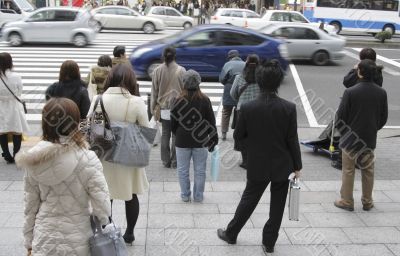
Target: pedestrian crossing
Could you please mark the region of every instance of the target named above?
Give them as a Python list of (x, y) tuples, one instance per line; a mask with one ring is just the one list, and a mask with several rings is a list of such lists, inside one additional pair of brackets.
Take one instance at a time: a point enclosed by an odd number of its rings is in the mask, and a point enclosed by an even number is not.
[[(87, 77), (91, 67), (96, 64), (99, 56), (106, 54), (112, 56), (113, 48), (117, 45), (125, 45), (127, 54), (131, 53), (134, 48), (149, 41), (148, 39), (122, 40), (102, 38), (94, 41), (93, 44), (85, 48), (76, 48), (68, 45), (48, 46), (32, 45), (20, 47), (11, 47), (5, 42), (0, 42), (0, 52), (8, 52), (13, 56), (14, 71), (21, 75), (23, 84), (23, 90), (22, 99), (26, 101), (28, 110), (27, 119), (29, 123), (36, 123), (41, 121), (41, 112), (45, 102), (45, 92), (47, 87), (58, 80), (59, 73), (59, 69), (63, 61), (68, 60), (74, 60), (79, 64), (81, 75), (84, 80)], [(223, 92), (223, 88), (221, 84), (213, 82), (206, 82), (201, 85), (203, 93), (207, 94), (210, 98), (215, 114), (218, 112)], [(140, 88), (141, 97), (147, 104), (147, 94), (151, 93), (151, 81), (138, 81)]]

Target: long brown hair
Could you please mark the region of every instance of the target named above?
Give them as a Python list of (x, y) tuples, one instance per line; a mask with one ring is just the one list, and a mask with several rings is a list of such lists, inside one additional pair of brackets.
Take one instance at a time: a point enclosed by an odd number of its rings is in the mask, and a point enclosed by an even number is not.
[(43, 109), (42, 114), (42, 128), (43, 134), (42, 136), (43, 140), (48, 141), (54, 143), (60, 143), (60, 137), (63, 136), (68, 137), (68, 139), (74, 141), (78, 146), (82, 148), (86, 148), (85, 139), (83, 135), (79, 130), (80, 116), (80, 112), (78, 107), (75, 102), (69, 99), (65, 98), (51, 98), (46, 104)]
[(114, 66), (111, 70), (109, 74), (105, 83), (105, 90), (106, 90), (111, 87), (119, 87), (128, 90), (131, 95), (140, 96), (137, 82), (135, 73), (134, 73), (130, 64), (122, 63)]
[(79, 67), (77, 63), (75, 61), (71, 60), (65, 60), (61, 66), (59, 76), (59, 82), (63, 82), (75, 80), (80, 80), (81, 78)]
[(189, 90), (184, 88), (181, 93), (179, 97), (179, 98), (183, 98), (189, 101), (194, 100), (201, 100), (208, 99), (208, 97), (198, 88), (195, 90)]
[(6, 52), (2, 52), (4, 53), (0, 53), (0, 76), (4, 76), (6, 71), (9, 70), (11, 70), (13, 67), (13, 63), (12, 58), (10, 54)]

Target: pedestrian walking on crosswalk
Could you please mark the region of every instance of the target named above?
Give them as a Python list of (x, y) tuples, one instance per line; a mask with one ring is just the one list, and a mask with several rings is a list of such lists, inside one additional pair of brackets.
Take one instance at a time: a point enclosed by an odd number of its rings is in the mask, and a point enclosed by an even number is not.
[(112, 59), (107, 55), (103, 55), (99, 57), (99, 58), (96, 66), (93, 66), (90, 71), (87, 78), (88, 85), (87, 87), (90, 100), (92, 100), (94, 96), (98, 94), (102, 94), (104, 92), (104, 88), (107, 77), (111, 69), (112, 65)]
[[(1, 120), (0, 125), (0, 142), (2, 150), (2, 156), (7, 163), (13, 163), (15, 155), (20, 150), (22, 138), (22, 133), (28, 133), (28, 126), (24, 111), (24, 107), (21, 103), (21, 96), (23, 87), (21, 77), (16, 73), (12, 71), (13, 67), (12, 56), (8, 53), (1, 53), (0, 56), (0, 117)], [(8, 139), (9, 133), (12, 138), (13, 144), (13, 154), (10, 153), (8, 145)]]
[(176, 51), (173, 47), (168, 47), (164, 50), (163, 55), (164, 63), (154, 70), (152, 79), (151, 102), (151, 111), (156, 120), (161, 122), (162, 126), (161, 149), (161, 157), (164, 167), (169, 168), (176, 168), (175, 136), (172, 133), (171, 128), (170, 111), (173, 100), (177, 98), (181, 93), (183, 86), (183, 80), (182, 80), (185, 70), (186, 69), (176, 63)]
[(119, 45), (114, 48), (113, 53), (114, 58), (112, 60), (112, 66), (114, 66), (118, 64), (127, 64), (129, 63), (129, 59), (126, 56), (126, 50), (125, 46)]
[(78, 64), (74, 61), (70, 60), (65, 60), (60, 68), (59, 81), (54, 83), (47, 89), (46, 94), (46, 101), (53, 97), (64, 97), (73, 100), (77, 105), (80, 111), (81, 119), (85, 119), (90, 107), (90, 101), (86, 87), (86, 84), (82, 81)]

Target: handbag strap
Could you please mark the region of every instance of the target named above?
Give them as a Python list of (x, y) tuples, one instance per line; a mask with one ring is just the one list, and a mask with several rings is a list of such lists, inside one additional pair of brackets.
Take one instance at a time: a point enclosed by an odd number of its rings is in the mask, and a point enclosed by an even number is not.
[(246, 83), (244, 86), (239, 89), (238, 99), (239, 97), (240, 99), (240, 97), (248, 87), (249, 87), (250, 83)]
[[(104, 104), (103, 102), (102, 95), (99, 95), (101, 110), (103, 115), (105, 128), (107, 129), (111, 129), (110, 122), (110, 120), (106, 111), (105, 110)], [(105, 130), (104, 132), (106, 132)]]
[(22, 100), (17, 97), (14, 93), (8, 86), (5, 82), (2, 76), (0, 74), (0, 78), (3, 83), (8, 90), (13, 96), (16, 100), (22, 104), (24, 104)]

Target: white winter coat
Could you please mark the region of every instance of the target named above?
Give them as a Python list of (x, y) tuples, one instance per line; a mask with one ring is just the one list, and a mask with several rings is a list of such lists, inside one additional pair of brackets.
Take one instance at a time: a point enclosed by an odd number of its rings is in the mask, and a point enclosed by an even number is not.
[[(103, 161), (104, 172), (110, 192), (111, 198), (128, 201), (132, 199), (132, 194), (141, 194), (148, 190), (149, 185), (146, 174), (145, 168), (137, 168)], [(149, 127), (149, 121), (145, 103), (141, 97), (130, 95), (128, 91), (124, 89), (124, 94), (120, 87), (110, 87), (102, 95), (105, 109), (111, 122), (116, 121), (135, 123), (137, 123), (142, 126)], [(93, 110), (95, 102), (98, 96), (94, 96), (88, 115), (89, 117)], [(97, 109), (101, 109), (99, 105)]]
[[(6, 133), (10, 132), (21, 133), (28, 133), (28, 126), (22, 104), (15, 99), (5, 86), (2, 80), (0, 80), (0, 120), (1, 118), (0, 127), (0, 133)], [(17, 97), (21, 98), (23, 87), (21, 77), (17, 74), (8, 70), (5, 72), (5, 76), (2, 77), (4, 81)]]
[(24, 179), (25, 201), (25, 221), (23, 229), (26, 249), (32, 248), (32, 256), (66, 255), (89, 256), (89, 239), (92, 234), (89, 217), (92, 213), (100, 218), (102, 224), (106, 224), (111, 213), (111, 207), (108, 189), (102, 170), (102, 165), (94, 152), (77, 147), (75, 143), (58, 144), (42, 141), (28, 151), (18, 153), (16, 157), (17, 165), (26, 170)]

